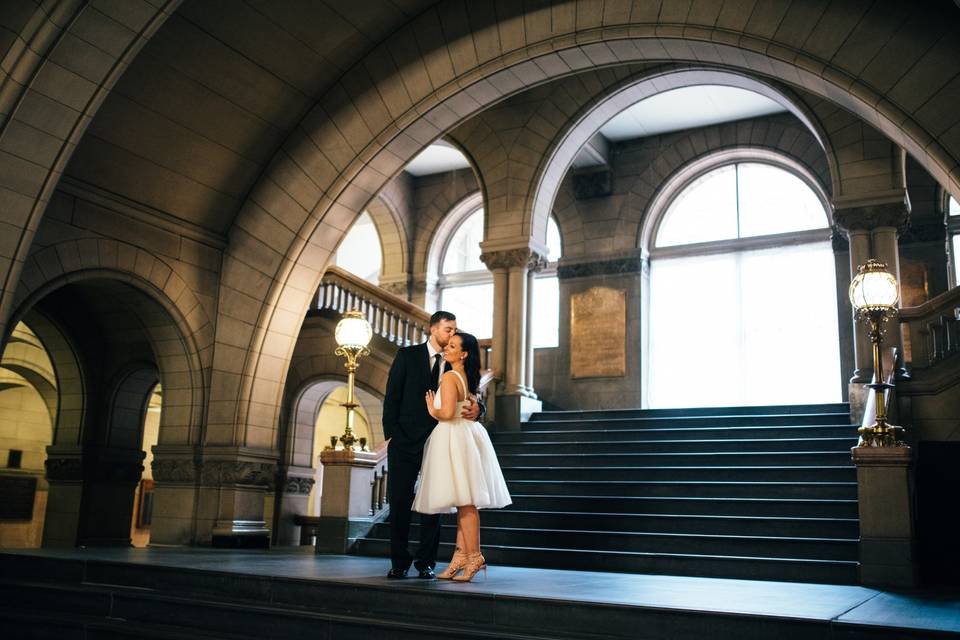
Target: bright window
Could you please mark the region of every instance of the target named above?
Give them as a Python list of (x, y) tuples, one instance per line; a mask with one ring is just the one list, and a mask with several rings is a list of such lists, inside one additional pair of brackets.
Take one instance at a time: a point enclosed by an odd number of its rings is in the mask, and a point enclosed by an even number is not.
[(656, 245), (662, 247), (794, 232), (827, 227), (827, 219), (822, 203), (809, 186), (797, 176), (778, 167), (762, 163), (737, 163), (715, 169), (696, 179), (675, 198), (666, 211), (657, 236)]
[[(459, 327), (483, 339), (492, 337), (493, 289), (492, 275), (480, 259), (480, 244), (483, 238), (484, 214), (483, 209), (478, 209), (466, 217), (451, 237), (443, 252), (440, 278), (438, 284), (440, 291), (440, 307), (457, 315)], [(551, 217), (548, 222), (547, 241), (549, 252), (550, 266), (535, 278), (533, 319), (535, 329), (533, 337), (535, 347), (554, 347), (558, 345), (559, 327), (559, 286), (556, 274), (556, 261), (562, 253), (560, 233), (555, 221)]]
[[(651, 254), (647, 405), (652, 408), (704, 406), (735, 406), (837, 402), (841, 399), (841, 376), (835, 271), (832, 247), (827, 235), (828, 218), (819, 198), (803, 180), (786, 170), (769, 164), (741, 163), (715, 169), (688, 184), (667, 207)], [(825, 230), (820, 234), (809, 234), (814, 229)], [(750, 246), (739, 239), (750, 237)]]
[(382, 254), (380, 238), (375, 225), (368, 213), (364, 212), (357, 219), (338, 248), (335, 257), (335, 265), (376, 285), (379, 281), (379, 276), (382, 266)]
[(948, 212), (950, 216), (955, 216), (960, 215), (960, 204), (957, 200), (952, 197), (949, 197), (948, 204)]

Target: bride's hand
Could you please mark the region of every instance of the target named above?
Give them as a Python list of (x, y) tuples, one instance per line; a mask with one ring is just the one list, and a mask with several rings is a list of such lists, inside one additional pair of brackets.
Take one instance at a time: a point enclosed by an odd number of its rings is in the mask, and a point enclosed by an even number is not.
[(434, 409), (434, 404), (435, 392), (431, 390), (428, 390), (425, 397), (426, 407), (427, 405), (428, 412), (432, 413)]

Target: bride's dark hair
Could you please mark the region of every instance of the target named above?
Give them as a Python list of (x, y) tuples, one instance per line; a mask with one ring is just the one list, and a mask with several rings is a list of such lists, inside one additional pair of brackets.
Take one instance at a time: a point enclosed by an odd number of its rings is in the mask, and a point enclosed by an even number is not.
[(476, 337), (468, 333), (457, 331), (455, 335), (461, 337), (461, 347), (463, 351), (467, 353), (467, 358), (463, 361), (467, 380), (467, 385), (469, 392), (475, 394), (477, 393), (481, 376), (480, 371), (480, 356), (479, 345)]

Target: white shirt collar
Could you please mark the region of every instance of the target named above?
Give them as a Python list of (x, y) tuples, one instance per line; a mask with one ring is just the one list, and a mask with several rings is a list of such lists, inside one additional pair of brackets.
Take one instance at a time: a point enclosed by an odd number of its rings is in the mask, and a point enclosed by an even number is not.
[(427, 344), (428, 352), (431, 364), (436, 354), (441, 353), (443, 351), (438, 351), (434, 349), (432, 342), (428, 340)]

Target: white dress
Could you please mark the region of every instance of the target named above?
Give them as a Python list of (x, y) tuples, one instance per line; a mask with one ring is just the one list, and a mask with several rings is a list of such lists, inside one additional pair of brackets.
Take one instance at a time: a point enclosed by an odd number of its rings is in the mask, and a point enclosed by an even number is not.
[[(439, 422), (430, 435), (425, 445), (420, 479), (412, 509), (420, 513), (445, 513), (454, 512), (456, 507), (473, 505), (480, 509), (505, 507), (512, 502), (490, 439), (485, 428), (480, 424), (461, 417), (462, 408), (469, 402), (465, 400), (458, 402), (453, 419)], [(440, 393), (436, 393), (434, 408), (439, 409), (441, 405)], [(451, 371), (456, 374), (464, 390), (466, 385), (458, 372)]]

